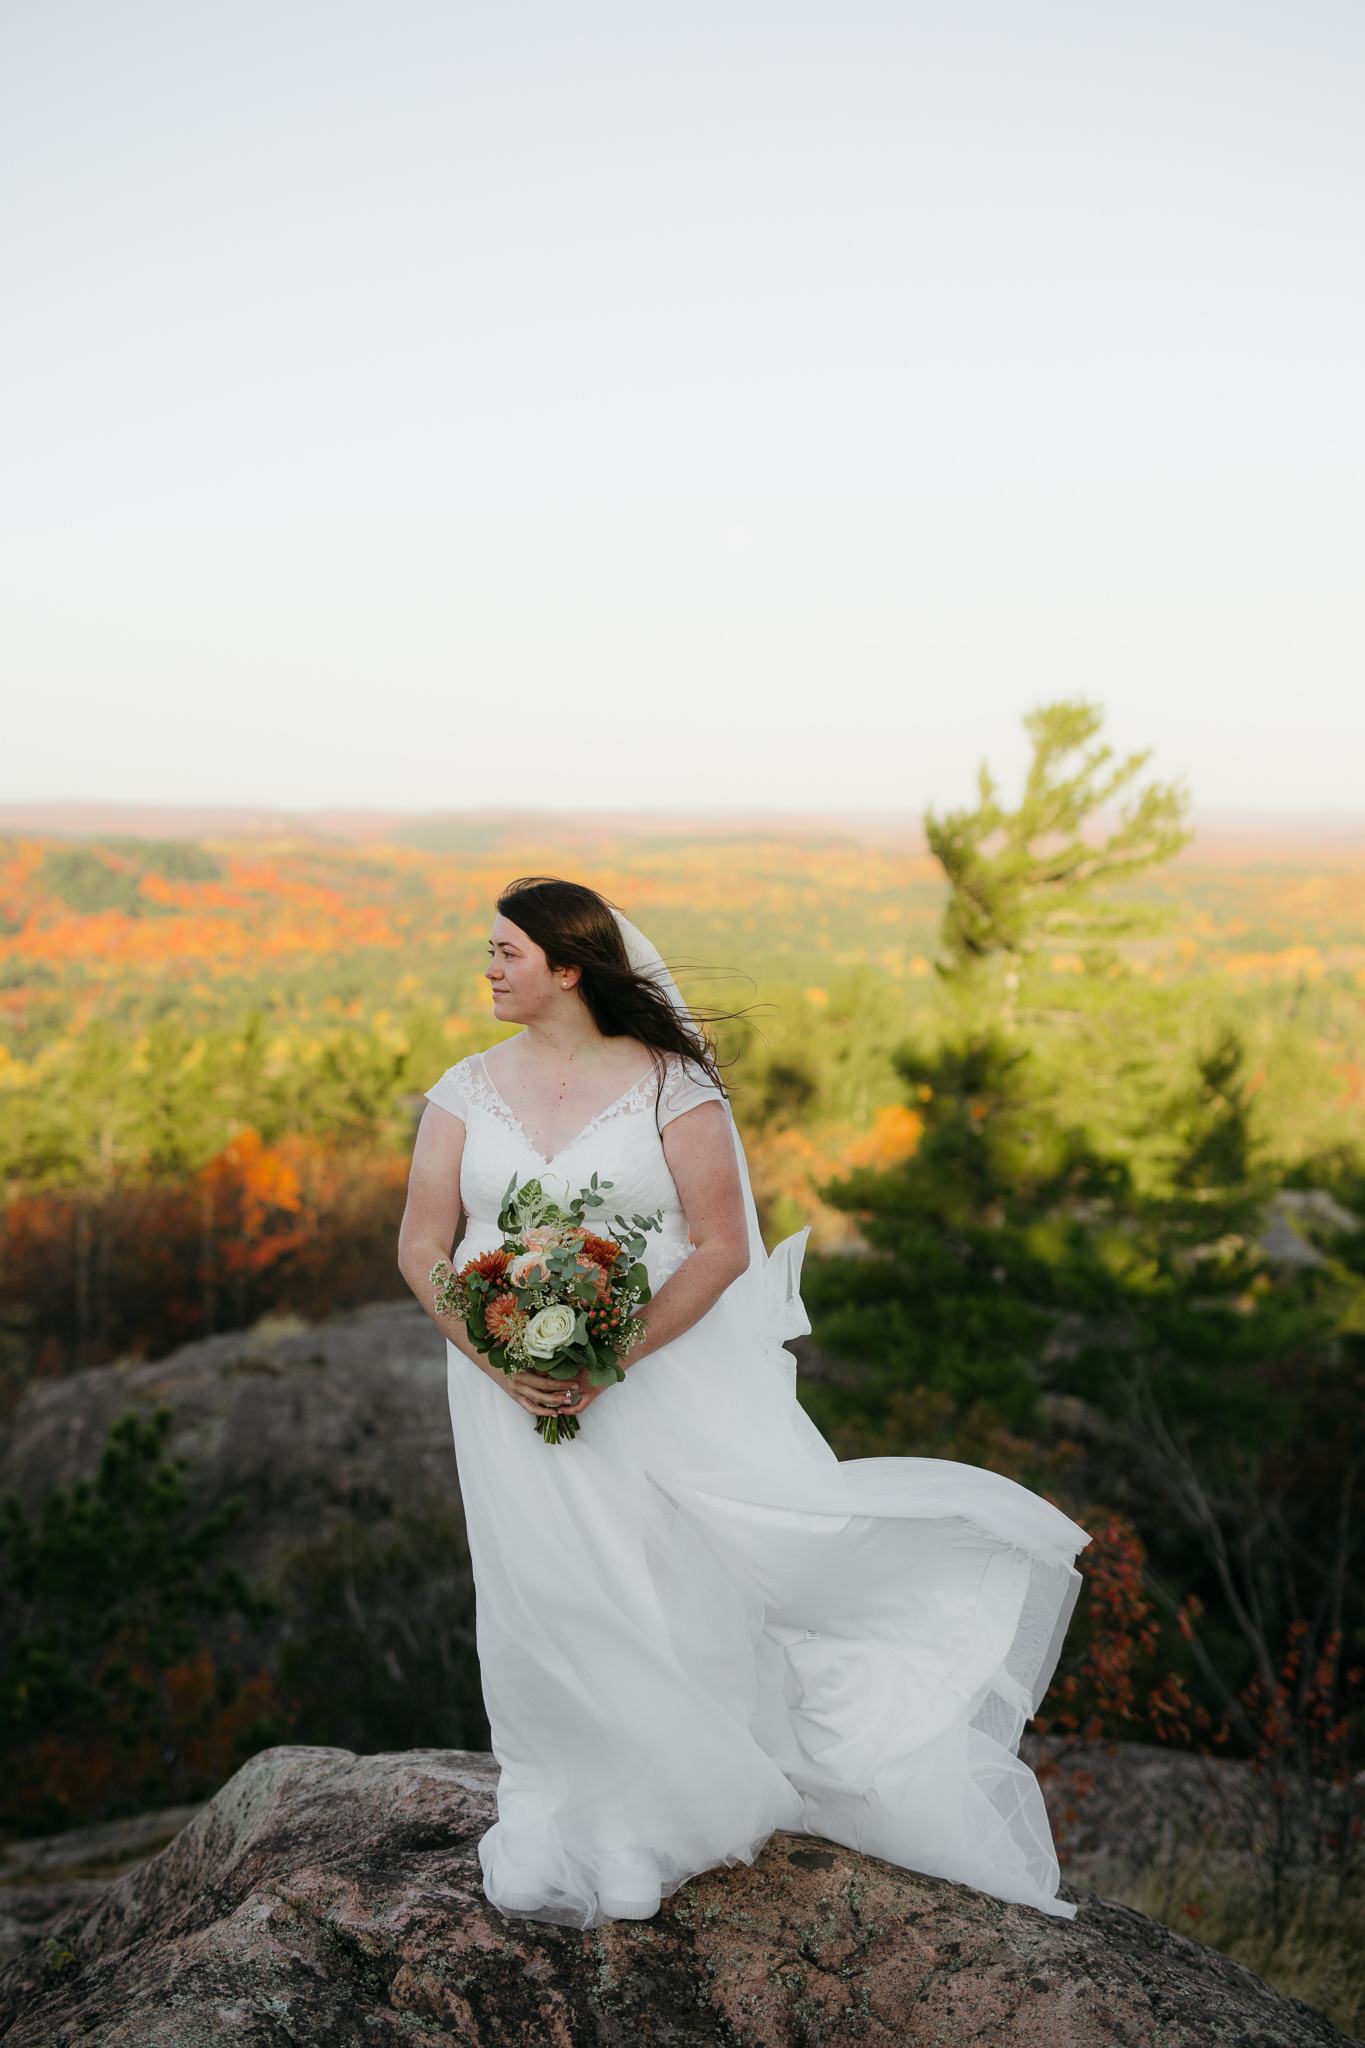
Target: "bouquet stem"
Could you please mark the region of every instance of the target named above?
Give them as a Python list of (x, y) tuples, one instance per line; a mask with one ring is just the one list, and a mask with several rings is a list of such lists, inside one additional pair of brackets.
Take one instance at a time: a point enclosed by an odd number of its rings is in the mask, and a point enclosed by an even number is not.
[(560, 1413), (539, 1418), (534, 1425), (535, 1430), (547, 1444), (553, 1445), (563, 1441), (570, 1441), (579, 1433), (580, 1421), (576, 1416)]

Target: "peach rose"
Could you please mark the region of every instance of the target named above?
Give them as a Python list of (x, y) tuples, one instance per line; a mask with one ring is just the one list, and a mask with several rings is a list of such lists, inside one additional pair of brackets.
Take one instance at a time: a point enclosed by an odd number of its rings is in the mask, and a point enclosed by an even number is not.
[(548, 1281), (549, 1275), (548, 1267), (543, 1250), (538, 1249), (527, 1251), (513, 1259), (509, 1269), (509, 1276), (517, 1285), (525, 1286)]
[(598, 1262), (581, 1256), (576, 1263), (576, 1277), (590, 1280), (594, 1287), (597, 1300), (608, 1294), (610, 1283), (608, 1274)]

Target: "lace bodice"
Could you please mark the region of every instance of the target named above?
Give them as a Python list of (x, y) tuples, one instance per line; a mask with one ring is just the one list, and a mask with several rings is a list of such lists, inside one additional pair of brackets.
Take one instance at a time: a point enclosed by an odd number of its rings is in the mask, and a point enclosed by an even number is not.
[(460, 1249), (470, 1257), (501, 1242), (496, 1220), (511, 1178), (538, 1177), (548, 1194), (561, 1201), (571, 1198), (596, 1175), (612, 1184), (598, 1218), (604, 1231), (617, 1211), (627, 1216), (663, 1210), (663, 1233), (649, 1236), (645, 1259), (656, 1288), (682, 1261), (688, 1250), (687, 1222), (662, 1149), (661, 1131), (677, 1118), (703, 1103), (722, 1099), (714, 1085), (695, 1076), (678, 1058), (667, 1059), (662, 1084), (652, 1070), (597, 1114), (548, 1161), (533, 1145), (519, 1119), (491, 1080), (482, 1054), (474, 1054), (452, 1067), (428, 1093), (428, 1100), (464, 1122), (466, 1135), (461, 1171), (461, 1202), (469, 1223)]

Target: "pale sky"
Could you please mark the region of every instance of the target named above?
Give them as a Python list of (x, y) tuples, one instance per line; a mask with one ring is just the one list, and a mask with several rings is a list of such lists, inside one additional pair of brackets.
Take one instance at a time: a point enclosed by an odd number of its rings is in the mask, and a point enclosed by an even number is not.
[(1203, 806), (1365, 809), (1365, 10), (1358, 0), (674, 0), (370, 0), (0, 0), (0, 797), (409, 807), (911, 809), (964, 796), (980, 755), (1017, 771), (1019, 713), (1061, 693), (1099, 697), (1121, 746), (1149, 745)]

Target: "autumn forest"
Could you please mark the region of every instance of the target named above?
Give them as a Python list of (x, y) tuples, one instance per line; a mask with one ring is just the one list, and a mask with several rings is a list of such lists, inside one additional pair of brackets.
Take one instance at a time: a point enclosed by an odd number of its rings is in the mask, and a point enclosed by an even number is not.
[[(0, 1399), (10, 1411), (28, 1386), (286, 1314), (309, 1322), (403, 1293), (392, 1250), (421, 1095), (450, 1063), (498, 1037), (481, 977), (495, 894), (515, 874), (564, 873), (599, 888), (648, 930), (716, 1029), (768, 1240), (811, 1227), (802, 1399), (840, 1456), (915, 1454), (985, 1463), (1055, 1497), (1095, 1530), (1078, 1623), (1038, 1726), (1053, 1738), (1158, 1741), (1252, 1760), (1284, 1793), (1275, 1825), (1312, 1833), (1282, 1859), (1348, 1888), (1360, 1879), (1365, 1640), (1359, 1493), (1365, 1449), (1365, 842), (1188, 827), (1183, 796), (1104, 753), (1098, 712), (1071, 703), (1033, 715), (1034, 771), (1013, 809), (985, 776), (977, 803), (915, 827), (486, 817), (396, 821), (377, 831), (180, 839), (14, 837), (0, 844)], [(265, 1733), (278, 1739), (287, 1707), (264, 1681)], [(120, 1472), (157, 1453), (128, 1439)]]

